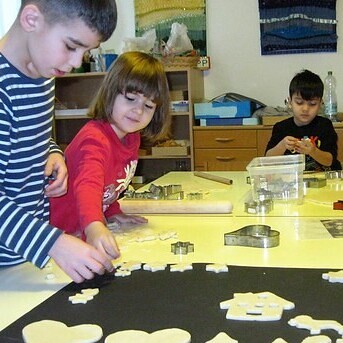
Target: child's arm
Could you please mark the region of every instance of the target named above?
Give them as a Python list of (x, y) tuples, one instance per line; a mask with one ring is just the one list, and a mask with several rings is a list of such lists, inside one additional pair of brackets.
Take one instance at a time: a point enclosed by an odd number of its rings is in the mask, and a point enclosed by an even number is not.
[(108, 258), (112, 259), (119, 258), (120, 252), (113, 234), (101, 221), (94, 221), (87, 226), (84, 231), (86, 237), (86, 241), (102, 253), (106, 255)]
[(290, 136), (287, 136), (283, 138), (278, 144), (266, 151), (265, 155), (268, 156), (277, 156), (284, 155), (285, 151), (288, 150), (292, 151), (295, 150), (296, 145), (298, 141), (298, 139), (294, 137)]
[(110, 273), (113, 269), (113, 266), (109, 258), (108, 260), (105, 255), (90, 245), (75, 237), (67, 234), (61, 234), (49, 251), (49, 256), (53, 258), (58, 265), (77, 283), (83, 282), (86, 279), (92, 279), (95, 273), (98, 274), (103, 275), (107, 269)]

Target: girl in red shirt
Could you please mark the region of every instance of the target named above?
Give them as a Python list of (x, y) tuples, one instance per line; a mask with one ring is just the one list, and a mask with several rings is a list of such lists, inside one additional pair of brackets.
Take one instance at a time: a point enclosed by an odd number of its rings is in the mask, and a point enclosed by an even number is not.
[(92, 119), (81, 129), (65, 150), (66, 163), (68, 168), (68, 190), (67, 194), (58, 198), (51, 198), (51, 223), (69, 233), (81, 237), (112, 259), (119, 257), (119, 250), (113, 235), (106, 226), (106, 222), (115, 220), (120, 223), (142, 224), (147, 221), (144, 217), (122, 214), (117, 198), (129, 185), (134, 175), (137, 164), (141, 135), (151, 141), (155, 141), (164, 137), (168, 131), (170, 123), (169, 110), (169, 93), (167, 80), (162, 63), (150, 55), (140, 52), (127, 52), (120, 55), (110, 68), (94, 100), (89, 109), (88, 114)]

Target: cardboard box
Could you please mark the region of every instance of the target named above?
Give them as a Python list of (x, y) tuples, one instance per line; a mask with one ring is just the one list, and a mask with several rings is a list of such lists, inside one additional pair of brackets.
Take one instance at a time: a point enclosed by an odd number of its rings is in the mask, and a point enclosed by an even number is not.
[(266, 115), (261, 117), (262, 119), (262, 125), (268, 126), (272, 126), (276, 123), (278, 122), (286, 119), (292, 117), (292, 115), (281, 115), (277, 116), (271, 115)]
[(190, 145), (189, 141), (185, 140), (175, 140), (176, 143), (181, 145), (179, 146), (154, 146), (151, 148), (151, 152), (152, 156), (185, 156), (189, 154)]
[(250, 182), (252, 190), (252, 194), (253, 200), (257, 201), (269, 199), (286, 201), (301, 204), (303, 200), (304, 193), (303, 174), (305, 167), (305, 159), (303, 154), (295, 154), (293, 155), (289, 155), (266, 157), (256, 157), (248, 164), (247, 169), (250, 175)]
[(252, 118), (214, 118), (200, 119), (199, 122), (200, 126), (218, 126), (247, 125), (259, 125), (259, 118), (255, 117), (250, 117)]
[(194, 111), (195, 119), (225, 118), (244, 118), (251, 117), (252, 113), (252, 106), (250, 101), (231, 101), (227, 102), (218, 102), (196, 103), (194, 105)]

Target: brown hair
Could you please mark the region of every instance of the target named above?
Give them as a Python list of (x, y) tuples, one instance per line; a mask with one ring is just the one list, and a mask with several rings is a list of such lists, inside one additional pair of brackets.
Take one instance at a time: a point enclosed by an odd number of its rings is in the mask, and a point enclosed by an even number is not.
[(19, 14), (27, 4), (33, 4), (37, 6), (44, 16), (47, 23), (51, 25), (58, 23), (64, 23), (71, 20), (80, 19), (92, 30), (98, 32), (101, 41), (106, 41), (111, 36), (117, 25), (117, 9), (115, 0), (22, 0)]
[(156, 109), (152, 119), (148, 125), (140, 131), (143, 137), (152, 142), (164, 138), (168, 133), (170, 125), (169, 104), (169, 89), (165, 71), (162, 63), (152, 56), (142, 52), (134, 51), (122, 53), (111, 66), (98, 92), (89, 109), (89, 114), (93, 119), (111, 121), (113, 105), (118, 94), (135, 93), (141, 93), (146, 97), (151, 98), (156, 105)]

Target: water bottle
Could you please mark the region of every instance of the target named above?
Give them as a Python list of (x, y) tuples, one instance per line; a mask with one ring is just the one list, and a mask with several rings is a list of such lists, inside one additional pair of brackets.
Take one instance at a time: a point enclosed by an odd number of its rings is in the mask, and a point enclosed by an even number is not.
[(337, 105), (336, 84), (336, 80), (332, 73), (332, 71), (328, 71), (328, 74), (325, 79), (324, 84), (324, 112), (326, 117), (333, 121), (337, 121)]

